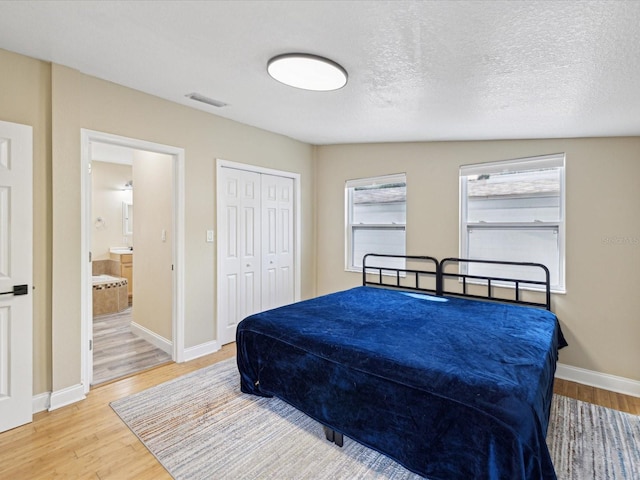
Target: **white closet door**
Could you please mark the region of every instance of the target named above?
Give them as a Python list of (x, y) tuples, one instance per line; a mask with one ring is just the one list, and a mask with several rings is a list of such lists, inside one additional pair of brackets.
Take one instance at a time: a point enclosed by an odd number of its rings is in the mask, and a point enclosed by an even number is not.
[(218, 238), (221, 255), (218, 261), (222, 262), (222, 270), (219, 301), (220, 305), (218, 322), (222, 322), (224, 328), (220, 329), (220, 345), (235, 341), (236, 326), (245, 317), (261, 310), (260, 245), (260, 225), (261, 211), (260, 206), (261, 174), (228, 168), (221, 168), (220, 172), (223, 191), (218, 197), (222, 203), (220, 213)]
[(262, 213), (262, 311), (294, 302), (294, 253), (293, 249), (294, 241), (294, 220), (293, 212), (294, 208), (293, 179), (277, 176), (264, 174), (261, 181)]

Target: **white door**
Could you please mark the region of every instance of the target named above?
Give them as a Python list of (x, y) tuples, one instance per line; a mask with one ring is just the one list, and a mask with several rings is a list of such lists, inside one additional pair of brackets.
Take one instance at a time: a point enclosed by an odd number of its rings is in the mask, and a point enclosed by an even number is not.
[(218, 200), (221, 204), (219, 209), (218, 230), (218, 237), (221, 267), (219, 295), (220, 314), (218, 320), (223, 325), (219, 329), (219, 340), (221, 345), (235, 341), (236, 326), (244, 317), (260, 311), (260, 265), (260, 174), (231, 168), (220, 168), (218, 184), (222, 190), (218, 195)]
[(32, 238), (33, 234), (32, 215), (32, 127), (0, 121), (0, 348), (0, 432), (32, 421)]
[(262, 296), (261, 309), (266, 310), (294, 302), (294, 253), (293, 248), (294, 242), (293, 227), (294, 211), (293, 179), (272, 175), (263, 174), (261, 179), (262, 199), (261, 211), (262, 219)]

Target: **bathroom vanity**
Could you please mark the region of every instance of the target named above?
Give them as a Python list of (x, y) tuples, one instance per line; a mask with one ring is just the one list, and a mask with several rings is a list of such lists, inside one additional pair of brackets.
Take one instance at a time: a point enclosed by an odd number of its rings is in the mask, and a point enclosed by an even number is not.
[(122, 278), (127, 279), (127, 291), (130, 303), (132, 302), (133, 290), (133, 254), (132, 250), (123, 248), (121, 249), (116, 249), (112, 248), (110, 251), (110, 259), (118, 263), (119, 265), (118, 275)]

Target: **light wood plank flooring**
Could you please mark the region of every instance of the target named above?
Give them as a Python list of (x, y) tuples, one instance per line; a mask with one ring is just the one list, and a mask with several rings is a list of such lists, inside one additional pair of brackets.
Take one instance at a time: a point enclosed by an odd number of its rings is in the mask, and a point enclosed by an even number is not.
[[(0, 434), (0, 479), (39, 479), (62, 478), (135, 480), (154, 479), (171, 479), (169, 475), (109, 407), (110, 402), (228, 358), (235, 357), (235, 344), (229, 344), (214, 354), (181, 364), (172, 363), (94, 388), (84, 401), (50, 412), (43, 412), (35, 415), (33, 423)], [(640, 415), (640, 398), (627, 396), (557, 379), (555, 391), (560, 394)]]
[(640, 415), (640, 397), (630, 396), (609, 391), (577, 383), (559, 379), (556, 379), (554, 385), (554, 392), (561, 395), (613, 409), (629, 413), (636, 415)]
[(132, 319), (132, 309), (130, 307), (119, 313), (95, 316), (93, 320), (93, 386), (119, 378), (171, 361), (170, 355), (141, 338), (131, 333), (130, 327)]

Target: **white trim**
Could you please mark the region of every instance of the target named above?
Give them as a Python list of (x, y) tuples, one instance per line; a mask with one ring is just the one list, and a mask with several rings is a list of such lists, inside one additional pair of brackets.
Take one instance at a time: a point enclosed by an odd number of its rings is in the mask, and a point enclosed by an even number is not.
[(91, 190), (90, 186), (91, 142), (96, 142), (169, 155), (173, 157), (174, 169), (174, 229), (173, 236), (175, 240), (173, 250), (174, 276), (172, 326), (172, 348), (169, 352), (177, 363), (184, 361), (185, 296), (185, 152), (182, 148), (85, 129), (81, 129), (81, 213), (81, 359), (82, 382), (85, 394), (89, 392), (92, 379), (92, 353), (89, 349), (89, 342), (92, 338), (92, 303), (89, 296), (91, 289), (91, 274), (88, 259), (91, 248), (89, 230), (91, 224), (90, 200)]
[(184, 361), (189, 361), (210, 354), (214, 353), (220, 350), (220, 346), (217, 341), (212, 341), (191, 347), (184, 348)]
[(83, 384), (77, 384), (51, 393), (49, 411), (52, 411), (57, 409), (77, 402), (85, 399), (85, 388)]
[(216, 163), (217, 167), (221, 167), (232, 168), (239, 170), (252, 172), (256, 173), (272, 175), (295, 179), (300, 178), (300, 174), (292, 172), (280, 170), (257, 166), (253, 165), (230, 161), (222, 159), (216, 159)]
[(131, 333), (145, 340), (166, 353), (172, 356), (173, 352), (173, 342), (142, 326), (132, 321), (131, 326)]
[(345, 189), (349, 188), (366, 187), (373, 185), (379, 184), (400, 183), (398, 182), (406, 183), (407, 176), (406, 172), (401, 172), (403, 173), (389, 174), (380, 176), (359, 178), (357, 179), (349, 179), (345, 181)]
[(558, 362), (555, 377), (561, 379), (571, 381), (631, 396), (640, 397), (640, 381), (627, 378), (598, 372), (559, 363)]
[[(294, 302), (300, 301), (301, 297), (301, 182), (301, 175), (297, 173), (273, 169), (229, 161), (222, 159), (216, 159), (216, 192), (221, 191), (218, 181), (219, 181), (221, 168), (229, 168), (263, 174), (279, 176), (292, 179), (294, 183), (294, 192), (295, 196), (294, 215), (295, 222), (294, 239), (295, 248), (294, 261), (295, 265), (294, 276)], [(217, 320), (220, 316), (220, 292), (221, 262), (218, 260), (222, 257), (221, 246), (221, 242), (216, 242), (216, 294), (217, 298), (216, 313), (216, 337), (220, 340), (221, 332), (221, 325)], [(216, 193), (216, 230), (219, 234), (220, 230), (217, 219), (221, 218), (221, 203)]]
[[(373, 177), (369, 177), (345, 180), (344, 224), (345, 232), (344, 257), (344, 270), (347, 272), (362, 272), (362, 267), (355, 265), (356, 261), (354, 257), (354, 230), (358, 228), (375, 228), (403, 230), (405, 235), (404, 248), (405, 254), (407, 245), (406, 234), (406, 190), (405, 193), (405, 222), (402, 224), (397, 223), (391, 224), (353, 223), (353, 201), (354, 189), (361, 187), (368, 187), (374, 185), (380, 185), (396, 183), (404, 183), (406, 189), (407, 183), (407, 174), (405, 172)], [(392, 275), (388, 271), (383, 275)]]
[[(552, 154), (501, 161), (459, 166), (459, 257), (464, 258), (469, 258), (470, 229), (476, 228), (491, 229), (509, 228), (516, 226), (524, 228), (534, 228), (548, 226), (556, 226), (558, 242), (558, 284), (550, 286), (552, 293), (566, 294), (566, 158), (566, 153)], [(474, 175), (536, 170), (542, 168), (558, 168), (560, 177), (559, 206), (559, 217), (557, 221), (548, 222), (508, 222), (504, 221), (472, 222), (468, 221), (468, 204), (469, 200), (467, 185), (468, 177)], [(523, 290), (533, 290), (528, 286), (523, 286)], [(552, 270), (556, 267), (552, 265), (545, 265)], [(527, 259), (534, 262), (536, 259)]]
[(91, 249), (91, 237), (88, 233), (91, 223), (91, 148), (90, 144), (92, 137), (89, 131), (81, 130), (81, 202), (80, 206), (81, 216), (81, 292), (81, 381), (84, 385), (84, 393), (88, 393), (93, 379), (93, 358), (92, 349), (89, 348), (93, 341), (92, 280), (92, 273), (88, 259)]
[(552, 154), (529, 157), (491, 162), (463, 165), (459, 167), (460, 176), (465, 176), (487, 174), (494, 174), (517, 171), (533, 169), (564, 167), (566, 155), (565, 153), (557, 153)]
[(32, 397), (32, 412), (33, 414), (48, 410), (50, 406), (51, 402), (51, 392), (45, 392)]
[(185, 175), (185, 150), (181, 148), (174, 153), (174, 226), (174, 263), (174, 281), (173, 322), (172, 326), (173, 346), (172, 356), (174, 361), (179, 363), (184, 361), (184, 348), (186, 305), (185, 297), (186, 291), (186, 262), (185, 258), (186, 240), (186, 207), (185, 194), (186, 190)]

